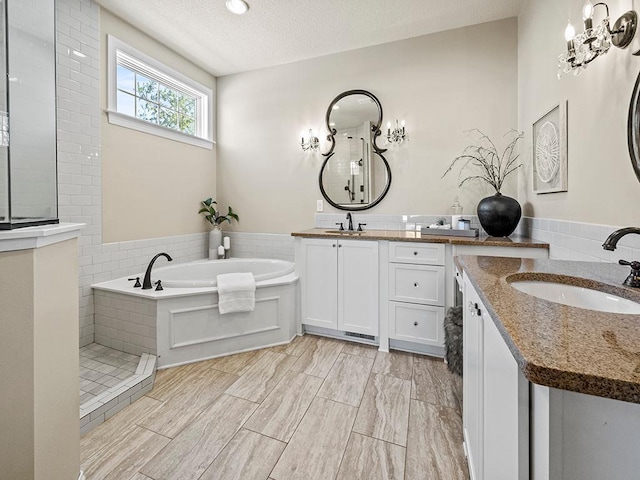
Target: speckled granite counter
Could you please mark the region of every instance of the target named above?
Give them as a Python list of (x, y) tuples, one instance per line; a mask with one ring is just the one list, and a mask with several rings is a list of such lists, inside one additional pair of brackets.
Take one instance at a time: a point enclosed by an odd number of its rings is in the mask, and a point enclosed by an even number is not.
[(290, 234), (295, 237), (312, 238), (337, 238), (372, 240), (435, 243), (447, 243), (461, 245), (481, 245), (488, 246), (542, 248), (548, 249), (550, 244), (524, 237), (514, 235), (508, 238), (501, 238), (484, 236), (476, 237), (458, 237), (442, 235), (423, 235), (419, 232), (409, 231), (387, 230), (368, 230), (363, 232), (343, 233), (337, 230), (331, 230), (316, 228)]
[(609, 292), (640, 303), (640, 290), (619, 285), (629, 272), (629, 268), (615, 264), (601, 263), (490, 257), (461, 256), (456, 258), (456, 262), (474, 287), (527, 379), (541, 385), (636, 403), (640, 403), (640, 315), (606, 313), (566, 306), (540, 299), (518, 291), (509, 285), (509, 279), (526, 280), (545, 273), (556, 281)]

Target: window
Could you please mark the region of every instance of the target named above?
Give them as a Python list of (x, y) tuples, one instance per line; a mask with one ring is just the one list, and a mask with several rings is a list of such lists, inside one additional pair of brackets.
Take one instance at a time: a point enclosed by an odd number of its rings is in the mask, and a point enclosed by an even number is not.
[(213, 148), (213, 91), (127, 45), (114, 37), (108, 36), (108, 43), (108, 110), (109, 122), (122, 126), (207, 148)]

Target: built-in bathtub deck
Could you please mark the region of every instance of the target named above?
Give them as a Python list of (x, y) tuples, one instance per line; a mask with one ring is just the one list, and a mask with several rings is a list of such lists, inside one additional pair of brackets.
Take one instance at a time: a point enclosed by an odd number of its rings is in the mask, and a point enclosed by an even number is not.
[(156, 368), (156, 357), (145, 353), (140, 356), (133, 355), (95, 343), (80, 348), (80, 430), (81, 436), (142, 396), (153, 388)]

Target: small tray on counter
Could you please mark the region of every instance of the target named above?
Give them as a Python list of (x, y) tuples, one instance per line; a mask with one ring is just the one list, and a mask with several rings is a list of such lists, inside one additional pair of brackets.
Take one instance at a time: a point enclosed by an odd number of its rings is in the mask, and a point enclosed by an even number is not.
[(475, 228), (471, 229), (439, 229), (435, 228), (421, 227), (421, 234), (426, 235), (452, 236), (463, 237), (479, 237), (479, 229)]

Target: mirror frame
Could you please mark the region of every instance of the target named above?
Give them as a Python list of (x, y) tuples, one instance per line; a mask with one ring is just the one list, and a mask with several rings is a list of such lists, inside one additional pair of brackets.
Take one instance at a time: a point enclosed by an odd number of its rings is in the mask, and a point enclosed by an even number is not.
[[(356, 89), (343, 92), (333, 99), (328, 108), (326, 113), (325, 120), (327, 129), (330, 133), (327, 136), (327, 140), (331, 142), (330, 150), (326, 153), (321, 153), (325, 158), (319, 174), (319, 187), (322, 195), (327, 202), (334, 207), (341, 210), (354, 211), (366, 210), (375, 206), (381, 202), (388, 192), (392, 181), (392, 176), (389, 164), (382, 153), (388, 150), (377, 147), (376, 140), (381, 134), (380, 128), (382, 123), (383, 115), (382, 107), (376, 96), (365, 90), (358, 90)], [(363, 95), (369, 97), (376, 104), (378, 111), (378, 118), (376, 124), (371, 127), (372, 135), (372, 144), (374, 152), (382, 159), (387, 175), (387, 181), (384, 190), (374, 201), (367, 204), (359, 206), (343, 205), (336, 203), (328, 196), (323, 186), (322, 179), (327, 163), (334, 154), (335, 144), (336, 146), (335, 137), (337, 134), (337, 130), (329, 125), (330, 121), (330, 116), (334, 106), (339, 100), (350, 95)]]
[(629, 110), (627, 130), (628, 147), (632, 165), (637, 178), (640, 182), (640, 74), (639, 74), (635, 83), (631, 99)]

